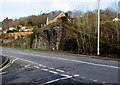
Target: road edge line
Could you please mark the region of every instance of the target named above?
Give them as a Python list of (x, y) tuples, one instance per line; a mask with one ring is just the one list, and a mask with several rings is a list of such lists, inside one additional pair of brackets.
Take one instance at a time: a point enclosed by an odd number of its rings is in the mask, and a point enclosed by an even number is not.
[[(0, 68), (3, 66), (8, 62), (9, 58), (6, 57), (7, 58), (5, 62), (0, 65)], [(4, 56), (5, 57), (5, 56)]]
[(15, 60), (13, 59), (14, 60), (10, 60), (10, 62), (6, 65), (0, 69), (0, 71), (4, 70), (5, 69), (13, 64)]

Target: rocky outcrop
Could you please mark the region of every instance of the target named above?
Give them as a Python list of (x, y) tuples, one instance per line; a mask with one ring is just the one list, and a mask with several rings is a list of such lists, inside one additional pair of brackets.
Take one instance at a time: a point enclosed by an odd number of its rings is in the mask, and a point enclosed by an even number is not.
[(67, 51), (71, 51), (77, 53), (94, 53), (95, 55), (96, 51), (96, 38), (90, 36), (85, 34), (78, 31), (74, 28), (66, 23), (62, 23), (61, 22), (57, 23), (51, 24), (43, 28), (39, 29), (37, 29), (36, 33), (35, 31), (35, 36), (32, 43), (32, 48), (42, 49), (49, 50), (56, 50)]
[(35, 39), (33, 41), (32, 48), (44, 49), (51, 50), (57, 50), (72, 51), (78, 51), (78, 40), (76, 35), (75, 32), (74, 32), (66, 27), (65, 28), (64, 24), (58, 24), (56, 25), (52, 25), (46, 26), (46, 27), (42, 29), (38, 29), (36, 33), (35, 34)]

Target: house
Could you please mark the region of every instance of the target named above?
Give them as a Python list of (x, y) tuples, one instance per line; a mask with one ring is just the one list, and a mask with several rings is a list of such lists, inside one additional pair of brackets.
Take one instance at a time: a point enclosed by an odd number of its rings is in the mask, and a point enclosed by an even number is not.
[(14, 27), (10, 27), (9, 30), (14, 30), (15, 28)]
[(65, 15), (62, 11), (60, 14), (55, 17), (47, 17), (47, 18), (46, 24), (48, 25), (48, 24), (56, 22), (56, 21), (62, 17), (66, 16)]
[(25, 32), (29, 31), (32, 31), (33, 29), (34, 28), (30, 27), (22, 26), (24, 27), (20, 27), (22, 28), (18, 30), (21, 31), (27, 31)]
[(1, 32), (2, 31), (2, 27), (0, 27)]
[(8, 29), (4, 30), (2, 30), (3, 33), (7, 33)]
[(27, 28), (23, 29), (22, 30), (27, 32), (28, 30), (28, 32), (33, 30), (33, 28), (31, 27), (25, 27)]
[(2, 27), (0, 27), (0, 36), (2, 33)]
[(116, 18), (111, 21), (120, 21), (120, 19), (116, 17)]
[(21, 28), (22, 30), (26, 29), (26, 26), (22, 26)]

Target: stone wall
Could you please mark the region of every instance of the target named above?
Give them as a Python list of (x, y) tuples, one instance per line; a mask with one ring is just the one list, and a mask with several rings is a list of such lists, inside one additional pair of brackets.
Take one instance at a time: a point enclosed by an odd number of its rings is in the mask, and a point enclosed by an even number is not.
[(8, 39), (10, 40), (3, 39), (2, 42), (3, 40), (2, 44), (3, 46), (7, 46), (18, 47), (30, 47), (30, 40), (28, 39), (24, 40), (26, 39), (22, 40), (24, 39), (20, 40), (14, 40), (10, 39), (12, 40)]

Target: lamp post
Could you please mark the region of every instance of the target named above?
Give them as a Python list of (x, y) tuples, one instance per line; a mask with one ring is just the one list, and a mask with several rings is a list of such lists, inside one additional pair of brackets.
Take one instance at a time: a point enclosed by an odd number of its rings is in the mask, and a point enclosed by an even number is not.
[(100, 0), (98, 0), (98, 31), (97, 44), (97, 55), (100, 55), (100, 44), (99, 46), (100, 42)]

